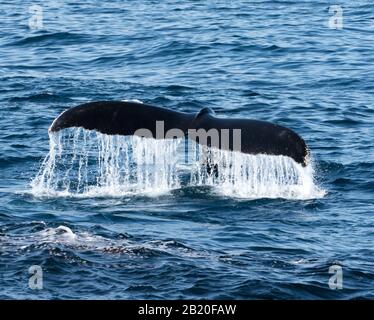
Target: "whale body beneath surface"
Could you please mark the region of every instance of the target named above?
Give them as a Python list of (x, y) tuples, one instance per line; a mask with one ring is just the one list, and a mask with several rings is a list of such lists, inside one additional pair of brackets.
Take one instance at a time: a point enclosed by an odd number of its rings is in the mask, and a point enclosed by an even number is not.
[[(104, 134), (113, 135), (143, 135), (145, 129), (154, 139), (165, 138), (165, 135), (159, 135), (160, 122), (165, 133), (170, 130), (175, 133), (179, 132), (185, 136), (203, 145), (211, 146), (214, 136), (210, 135), (214, 130), (229, 133), (229, 139), (225, 142), (213, 143), (217, 148), (238, 151), (249, 154), (263, 154), (288, 156), (303, 166), (307, 165), (309, 158), (309, 150), (304, 140), (291, 129), (265, 121), (246, 119), (240, 119), (218, 118), (210, 108), (205, 108), (197, 113), (186, 113), (136, 102), (124, 101), (100, 101), (82, 104), (68, 109), (55, 119), (49, 128), (50, 132), (56, 132), (63, 129), (73, 127), (80, 127), (90, 130), (95, 130)], [(239, 141), (240, 150), (235, 149), (235, 132), (239, 133), (240, 143)], [(201, 135), (196, 133), (206, 132), (205, 139), (201, 139)]]

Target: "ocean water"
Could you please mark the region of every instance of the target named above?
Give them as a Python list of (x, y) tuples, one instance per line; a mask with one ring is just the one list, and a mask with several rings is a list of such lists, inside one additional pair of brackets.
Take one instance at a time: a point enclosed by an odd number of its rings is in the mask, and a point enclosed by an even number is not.
[[(366, 299), (374, 299), (374, 49), (373, 6), (370, 1), (235, 1), (213, 0), (202, 1), (150, 0), (128, 1), (42, 1), (37, 8), (34, 1), (2, 1), (0, 7), (0, 297), (6, 299)], [(203, 161), (183, 161), (183, 141), (147, 141), (130, 137), (110, 137), (75, 128), (49, 137), (48, 126), (63, 110), (81, 103), (96, 100), (136, 100), (181, 111), (197, 112), (204, 107), (212, 107), (220, 117), (239, 117), (267, 120), (292, 128), (303, 137), (311, 149), (312, 163), (305, 169), (285, 157), (253, 156), (213, 151), (220, 176), (207, 175)], [(29, 288), (30, 266), (41, 267), (43, 284), (41, 289)], [(341, 5), (343, 17), (342, 25), (328, 24), (335, 12), (329, 11), (330, 5)]]

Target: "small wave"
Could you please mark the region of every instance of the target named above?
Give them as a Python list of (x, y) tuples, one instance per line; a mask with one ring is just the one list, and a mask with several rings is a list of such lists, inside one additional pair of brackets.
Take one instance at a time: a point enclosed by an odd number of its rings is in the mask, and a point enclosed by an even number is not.
[(242, 45), (236, 46), (231, 49), (231, 51), (236, 52), (252, 51), (256, 51), (265, 52), (270, 51), (273, 53), (285, 51), (289, 50), (287, 49), (289, 48), (282, 47), (274, 44), (270, 45), (269, 45), (247, 44), (246, 45)]
[(127, 59), (126, 55), (121, 55), (117, 56), (104, 56), (97, 58), (91, 60), (90, 63), (94, 65), (101, 66), (121, 66)]
[[(15, 166), (19, 166), (20, 163), (29, 162), (37, 162), (40, 158), (36, 156), (32, 155), (22, 155), (22, 157), (20, 156), (11, 156), (9, 155), (3, 158), (0, 158), (0, 168), (4, 168), (10, 166), (8, 167)], [(22, 146), (22, 148), (27, 148), (27, 146)]]
[(345, 127), (348, 126), (360, 125), (360, 124), (364, 123), (363, 121), (346, 117), (347, 118), (340, 119), (336, 119), (324, 121), (324, 123), (326, 123), (334, 125), (341, 125)]
[(172, 84), (174, 85), (170, 85), (166, 87), (166, 90), (174, 92), (184, 92), (188, 91), (193, 90), (193, 88), (189, 86), (180, 85)]
[(363, 80), (358, 78), (351, 78), (353, 77), (347, 78), (340, 78), (330, 77), (332, 78), (328, 78), (316, 81), (315, 83), (311, 84), (311, 87), (319, 88), (324, 87), (340, 87), (345, 88), (346, 91), (349, 88), (357, 86), (358, 87), (363, 84)]
[(55, 33), (44, 34), (33, 36), (29, 36), (21, 40), (12, 43), (11, 45), (20, 46), (38, 45), (43, 44), (72, 44), (80, 43), (84, 40), (88, 40), (86, 35), (67, 32), (57, 32)]
[(274, 51), (286, 50), (288, 49), (274, 44), (272, 45), (270, 45), (266, 47), (265, 46), (265, 50)]
[(51, 93), (46, 92), (44, 93), (39, 93), (21, 97), (14, 97), (9, 100), (12, 102), (26, 102), (24, 101), (33, 102), (63, 102), (65, 103), (71, 99), (66, 98), (68, 97), (63, 97), (59, 95)]
[(10, 227), (0, 232), (0, 237), (3, 252), (30, 252), (35, 250), (48, 249), (51, 254), (57, 249), (59, 255), (71, 249), (74, 250), (76, 257), (79, 258), (79, 252), (88, 251), (114, 255), (123, 254), (145, 258), (164, 255), (193, 258), (198, 258), (210, 256), (210, 253), (205, 250), (198, 250), (187, 246), (173, 239), (159, 240), (152, 240), (145, 242), (137, 242), (128, 237), (123, 237), (117, 234), (110, 237), (106, 237), (86, 231), (78, 231), (74, 232), (71, 228), (63, 225), (56, 227), (47, 227), (45, 223), (35, 223), (25, 225), (15, 231)]
[(244, 90), (243, 92), (243, 96), (252, 97), (256, 96), (260, 96), (260, 93), (257, 92), (252, 90)]
[[(30, 229), (27, 234), (10, 234), (6, 233), (2, 238), (3, 248), (5, 252), (10, 247), (15, 248), (15, 250), (28, 251), (32, 250), (34, 248), (56, 247), (58, 245), (62, 245), (66, 247), (84, 250), (94, 250), (105, 251), (112, 246), (117, 241), (117, 246), (121, 245), (123, 246), (127, 244), (127, 239), (113, 240), (97, 235), (92, 234), (88, 232), (79, 232), (75, 233), (71, 228), (61, 225), (55, 228), (51, 227), (47, 227), (44, 223), (42, 224), (38, 223), (38, 229), (34, 228)], [(26, 226), (28, 230), (31, 226)]]
[(138, 55), (138, 58), (159, 59), (165, 59), (169, 57), (174, 58), (168, 60), (169, 65), (174, 62), (176, 54), (178, 56), (182, 51), (184, 57), (192, 56), (194, 54), (200, 52), (206, 52), (212, 48), (211, 45), (195, 43), (193, 42), (175, 40), (171, 40), (164, 44), (157, 45), (148, 49), (141, 54)]

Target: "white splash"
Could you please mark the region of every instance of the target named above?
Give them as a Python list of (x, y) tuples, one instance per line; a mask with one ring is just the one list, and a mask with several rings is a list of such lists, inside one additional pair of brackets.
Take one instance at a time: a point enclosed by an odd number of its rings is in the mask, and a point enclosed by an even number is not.
[(284, 156), (262, 155), (251, 155), (238, 152), (232, 152), (215, 149), (208, 150), (204, 147), (198, 146), (200, 153), (204, 155), (200, 161), (194, 167), (190, 182), (194, 185), (205, 185), (212, 186), (217, 194), (230, 197), (247, 199), (268, 198), (305, 199), (324, 197), (325, 191), (317, 187), (313, 180), (314, 173), (312, 165), (304, 167), (297, 163), (291, 158)]
[[(50, 150), (37, 175), (31, 183), (31, 193), (37, 196), (61, 196), (90, 197), (136, 195), (146, 195), (153, 196), (167, 193), (182, 186), (181, 179), (181, 172), (186, 169), (190, 173), (189, 186), (211, 186), (214, 193), (228, 197), (248, 199), (263, 198), (307, 199), (324, 197), (325, 191), (317, 187), (314, 182), (312, 165), (303, 167), (287, 156), (252, 155), (206, 148), (189, 141), (188, 150), (180, 140), (158, 140), (130, 136), (108, 135), (77, 128), (50, 134)], [(187, 149), (187, 156), (183, 154)]]
[[(63, 225), (56, 227), (48, 227), (43, 221), (44, 229), (34, 232), (29, 232), (18, 234), (0, 234), (0, 240), (2, 244), (2, 251), (14, 253), (20, 250), (30, 252), (36, 249), (48, 249), (50, 254), (59, 256), (73, 261), (78, 259), (70, 256), (66, 250), (68, 248), (74, 249), (75, 254), (79, 256), (79, 252), (88, 250), (98, 252), (109, 254), (126, 254), (132, 256), (139, 256), (146, 257), (150, 255), (161, 253), (165, 253), (182, 257), (194, 258), (209, 257), (213, 258), (215, 257), (205, 250), (192, 248), (174, 240), (167, 239), (163, 240), (137, 241), (124, 237), (117, 237), (113, 238), (99, 235), (88, 231), (74, 231), (68, 227)], [(85, 260), (78, 258), (81, 263)], [(58, 251), (54, 250), (58, 247)]]
[(32, 193), (39, 196), (81, 196), (85, 197), (96, 196), (119, 196), (129, 194), (141, 194), (156, 195), (165, 193), (180, 186), (179, 178), (177, 174), (177, 148), (180, 141), (176, 140), (158, 140), (142, 138), (135, 136), (129, 136), (107, 135), (79, 128), (66, 130), (56, 133), (50, 134), (50, 150), (37, 175), (31, 183)]
[(127, 100), (129, 99), (125, 99), (120, 101), (127, 102), (134, 102), (143, 104), (143, 101), (137, 99), (133, 99)]

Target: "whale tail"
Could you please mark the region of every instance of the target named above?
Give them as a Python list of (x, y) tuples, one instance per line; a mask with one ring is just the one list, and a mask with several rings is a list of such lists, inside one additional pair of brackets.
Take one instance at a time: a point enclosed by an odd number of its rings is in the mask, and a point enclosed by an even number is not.
[[(159, 139), (168, 137), (164, 132), (171, 132), (173, 137), (185, 136), (203, 145), (214, 146), (223, 149), (238, 151), (249, 154), (285, 155), (292, 158), (299, 163), (306, 167), (309, 157), (309, 150), (304, 140), (291, 129), (265, 121), (242, 119), (229, 119), (216, 117), (211, 109), (205, 108), (198, 113), (186, 113), (135, 102), (113, 101), (98, 101), (84, 104), (68, 109), (55, 119), (49, 129), (52, 133), (70, 127), (80, 127), (90, 130), (95, 130), (104, 134), (113, 135), (136, 135), (147, 136)], [(223, 142), (222, 135), (218, 135), (220, 141), (214, 143), (215, 132), (227, 133), (228, 137)], [(162, 122), (163, 133), (159, 135), (158, 126)]]

